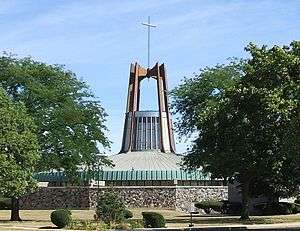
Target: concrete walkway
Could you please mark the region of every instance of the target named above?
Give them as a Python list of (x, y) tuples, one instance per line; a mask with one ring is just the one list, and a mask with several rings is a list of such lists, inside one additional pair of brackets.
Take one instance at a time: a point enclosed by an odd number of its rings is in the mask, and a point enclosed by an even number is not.
[(267, 224), (244, 225), (239, 224), (233, 225), (226, 225), (222, 224), (218, 225), (197, 225), (197, 227), (190, 227), (192, 228), (186, 227), (167, 228), (163, 229), (160, 228), (156, 229), (137, 229), (140, 230), (153, 230), (158, 231), (162, 230), (175, 231), (198, 231), (196, 230), (203, 231), (233, 231), (242, 231), (247, 230), (256, 231), (260, 230), (271, 231), (287, 231), (291, 230), (293, 231), (298, 230), (300, 231), (300, 222), (292, 222), (288, 223)]
[(300, 230), (300, 222), (292, 222), (290, 223), (285, 223), (269, 224), (253, 225), (246, 226), (248, 230), (263, 229), (282, 229), (286, 230), (291, 229), (296, 230)]
[[(257, 231), (261, 230), (270, 231), (291, 231), (300, 230), (300, 222), (293, 222), (289, 223), (266, 224), (252, 225), (222, 225), (218, 226), (214, 225), (205, 225), (197, 227), (187, 228), (189, 227), (182, 227), (170, 228), (160, 229), (162, 228), (154, 229), (136, 229), (140, 231), (143, 230), (151, 231), (149, 230), (161, 231), (159, 230), (178, 231), (198, 231), (196, 230), (203, 231), (242, 231), (246, 230)], [(48, 225), (44, 226), (39, 222), (35, 224), (17, 223), (0, 223), (0, 230), (11, 231), (37, 230), (50, 231), (57, 230), (56, 228)], [(65, 229), (59, 229), (62, 230), (67, 230)]]

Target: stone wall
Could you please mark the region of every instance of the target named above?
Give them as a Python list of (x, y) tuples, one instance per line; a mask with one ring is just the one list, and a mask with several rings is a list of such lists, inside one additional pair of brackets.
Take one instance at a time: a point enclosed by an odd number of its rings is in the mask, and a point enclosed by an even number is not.
[[(170, 208), (174, 208), (174, 202), (176, 199), (176, 187), (158, 187), (146, 186), (140, 187), (134, 186), (136, 187), (130, 186), (132, 187), (114, 187), (113, 190), (118, 193), (123, 200), (127, 207), (131, 208), (136, 207), (153, 207)], [(90, 188), (90, 207), (95, 207), (96, 203), (97, 193), (97, 188)], [(100, 188), (99, 194), (103, 194), (109, 188)]]
[[(212, 199), (228, 199), (228, 190), (226, 186), (144, 186), (140, 187), (136, 186), (124, 186), (122, 187), (114, 187), (113, 190), (118, 193), (125, 203), (130, 208), (136, 207), (163, 208), (185, 210), (190, 206), (191, 202)], [(44, 187), (46, 188), (41, 188), (36, 192), (28, 195), (21, 200), (21, 208), (26, 209), (46, 209), (69, 208), (74, 208), (87, 209), (95, 207), (96, 203), (97, 194), (102, 194), (111, 188), (105, 187), (96, 188), (84, 187)]]
[(26, 209), (47, 209), (68, 208), (89, 208), (90, 203), (89, 200), (89, 192), (88, 188), (82, 187), (41, 187), (35, 192), (28, 195), (24, 197), (20, 200), (20, 207)]
[(190, 186), (184, 187), (179, 185), (176, 189), (176, 206), (175, 204), (176, 209), (183, 210), (187, 210), (190, 206), (192, 202), (197, 202), (205, 200), (209, 200), (213, 199), (218, 200), (227, 200), (228, 198), (228, 187), (226, 186)]

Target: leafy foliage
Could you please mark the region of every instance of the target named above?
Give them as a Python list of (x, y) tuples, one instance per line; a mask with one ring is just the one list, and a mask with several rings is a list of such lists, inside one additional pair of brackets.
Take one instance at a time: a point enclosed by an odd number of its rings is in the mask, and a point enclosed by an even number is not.
[(182, 84), (171, 91), (171, 95), (173, 99), (172, 107), (175, 113), (181, 114), (181, 116), (176, 123), (176, 127), (181, 135), (188, 135), (198, 130), (201, 123), (205, 123), (205, 121), (209, 115), (210, 111), (214, 109), (220, 101), (222, 96), (225, 92), (236, 84), (236, 82), (240, 80), (243, 70), (244, 60), (231, 59), (231, 62), (227, 65), (218, 65), (214, 67), (207, 67), (201, 70), (200, 69), (200, 74), (195, 74), (195, 76), (191, 78), (185, 78)]
[[(65, 170), (68, 176), (73, 180), (79, 165), (91, 166), (96, 160), (96, 155), (100, 152), (99, 147), (109, 148), (109, 142), (105, 134), (106, 127), (104, 125), (106, 114), (101, 106), (99, 101), (96, 101), (94, 96), (90, 91), (86, 83), (78, 80), (73, 72), (64, 69), (64, 67), (59, 65), (50, 65), (27, 58), (18, 59), (11, 55), (5, 55), (0, 58), (0, 84), (6, 92), (14, 101), (23, 103), (32, 118), (37, 126), (37, 134), (39, 143), (41, 147), (42, 158), (39, 163), (39, 170), (47, 170), (52, 169)], [(107, 163), (106, 159), (102, 158), (100, 161)]]
[(144, 224), (142, 220), (133, 220), (131, 219), (127, 221), (130, 225), (132, 229), (144, 228)]
[(19, 103), (14, 103), (1, 87), (0, 89), (0, 195), (12, 199), (11, 210), (12, 208), (11, 216), (11, 220), (20, 220), (18, 204), (18, 198), (23, 195), (35, 189), (36, 183), (33, 177), (34, 170), (40, 156), (39, 153), (39, 149), (38, 140), (35, 131), (36, 131), (36, 127), (33, 121), (26, 112), (25, 106)]
[(133, 216), (133, 214), (130, 210), (126, 209), (124, 211), (124, 218), (127, 219), (134, 217)]
[(116, 230), (131, 230), (132, 228), (130, 224), (129, 223), (125, 223), (121, 222), (121, 223), (111, 225), (111, 227), (109, 228)]
[(190, 80), (187, 80), (173, 91), (174, 99), (173, 105), (175, 112), (179, 112), (182, 116), (178, 126), (180, 130), (189, 133), (196, 131), (198, 137), (194, 140), (192, 149), (185, 158), (185, 164), (188, 168), (193, 169), (202, 167), (206, 172), (210, 172), (216, 177), (239, 181), (243, 200), (243, 206), (242, 219), (249, 219), (249, 197), (264, 193), (275, 196), (292, 195), (300, 183), (299, 115), (300, 61), (300, 42), (294, 42), (289, 46), (280, 47), (276, 46), (268, 50), (266, 46), (260, 48), (250, 43), (246, 50), (252, 55), (247, 62), (237, 66), (231, 64), (203, 70), (200, 75)]
[(213, 209), (215, 212), (219, 212), (223, 214), (235, 215), (239, 215), (241, 213), (242, 205), (241, 203), (237, 202), (230, 202), (227, 200), (218, 201), (214, 200), (208, 200), (206, 201), (202, 201), (195, 203), (195, 207), (199, 209), (203, 209), (208, 215)]
[(87, 220), (73, 220), (72, 218), (72, 220), (68, 226), (68, 229), (73, 230), (91, 230), (104, 231), (108, 229), (109, 228), (106, 224), (97, 222), (95, 222)]
[(51, 222), (59, 228), (63, 228), (70, 224), (72, 220), (71, 217), (72, 214), (71, 213), (69, 210), (61, 209), (60, 210), (56, 210), (52, 212), (50, 216), (51, 220)]
[(160, 213), (154, 212), (142, 212), (143, 219), (144, 223), (144, 227), (147, 228), (165, 228), (165, 224), (166, 225), (164, 217)]
[(268, 203), (256, 205), (256, 209), (260, 210), (263, 216), (264, 215), (283, 215), (296, 214), (300, 212), (300, 205), (294, 204), (295, 203), (279, 202), (275, 202), (271, 203)]
[(7, 210), (11, 209), (11, 200), (8, 198), (1, 198), (0, 196), (0, 210)]
[(118, 196), (118, 195), (111, 190), (106, 192), (103, 195), (99, 196), (96, 209), (96, 218), (104, 222), (105, 223), (110, 225), (114, 223), (121, 223), (124, 219), (125, 206), (123, 202)]
[(224, 208), (224, 203), (221, 201), (211, 200), (207, 200), (209, 201), (203, 201), (195, 203), (195, 207), (199, 209), (203, 209), (205, 212), (205, 213), (209, 214), (211, 211), (212, 210), (216, 211), (217, 212), (223, 212)]
[(27, 115), (25, 107), (22, 105), (13, 103), (3, 90), (0, 87), (0, 194), (6, 197), (19, 197), (23, 195), (34, 188), (36, 183), (33, 178), (34, 167), (35, 167), (39, 158), (39, 147), (35, 133), (36, 126), (31, 118)]

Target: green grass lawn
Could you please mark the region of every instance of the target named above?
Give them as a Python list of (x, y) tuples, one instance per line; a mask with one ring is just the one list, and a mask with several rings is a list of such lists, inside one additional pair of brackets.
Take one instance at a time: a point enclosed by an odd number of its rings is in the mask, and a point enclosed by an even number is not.
[[(202, 226), (211, 225), (216, 226), (223, 225), (254, 224), (270, 224), (279, 223), (296, 222), (300, 222), (300, 214), (296, 215), (276, 216), (253, 216), (249, 222), (241, 222), (238, 216), (207, 216), (195, 215), (193, 219), (195, 226)], [(15, 227), (37, 228), (53, 226), (50, 220), (50, 215), (53, 210), (21, 210), (20, 214), (24, 222), (9, 222), (10, 215), (10, 211), (6, 210), (0, 210), (0, 229), (11, 230), (7, 227), (12, 227), (12, 230), (19, 230)], [(141, 211), (155, 211), (161, 213), (165, 218), (167, 222), (167, 227), (187, 227), (190, 221), (190, 218), (188, 214), (183, 213), (173, 210), (152, 209), (146, 208), (139, 208), (135, 209), (131, 209), (134, 215), (133, 219), (139, 220), (142, 219)], [(72, 210), (72, 215), (73, 219), (78, 220), (89, 220), (93, 222), (94, 210)]]

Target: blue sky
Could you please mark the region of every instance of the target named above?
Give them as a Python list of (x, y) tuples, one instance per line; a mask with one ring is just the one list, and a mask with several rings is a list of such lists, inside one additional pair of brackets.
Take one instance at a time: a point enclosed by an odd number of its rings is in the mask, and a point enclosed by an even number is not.
[[(140, 23), (147, 21), (147, 16), (151, 15), (152, 23), (159, 26), (152, 31), (151, 63), (164, 62), (167, 68), (170, 88), (176, 87), (184, 76), (190, 77), (201, 68), (219, 63), (224, 63), (229, 56), (244, 57), (248, 56), (243, 49), (250, 41), (261, 45), (288, 44), (293, 40), (300, 40), (300, 1), (296, 0), (267, 1), (261, 0), (228, 1), (174, 0), (122, 0), (68, 1), (50, 0), (36, 1), (18, 0), (0, 0), (0, 50), (14, 53), (21, 57), (30, 55), (35, 59), (49, 63), (65, 64), (67, 68), (75, 72), (77, 76), (88, 83), (99, 98), (109, 115), (107, 125), (110, 131), (108, 135), (113, 143), (111, 153), (117, 153), (120, 148), (127, 90), (129, 67), (130, 63), (137, 61), (146, 66), (147, 62), (147, 37), (146, 30)], [(142, 108), (149, 109), (156, 107), (156, 98), (153, 92), (154, 86), (152, 81), (145, 81), (143, 85)], [(178, 152), (184, 152), (189, 142), (182, 141), (177, 147)]]

